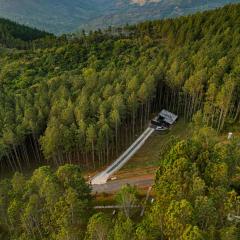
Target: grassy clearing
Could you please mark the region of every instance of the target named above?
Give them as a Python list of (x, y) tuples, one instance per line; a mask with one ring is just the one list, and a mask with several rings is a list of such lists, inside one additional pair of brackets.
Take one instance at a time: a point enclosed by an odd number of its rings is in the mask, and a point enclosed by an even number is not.
[[(173, 127), (168, 134), (162, 135), (156, 132), (149, 138), (143, 146), (122, 169), (119, 170), (114, 176), (120, 179), (124, 179), (134, 177), (139, 177), (147, 175), (152, 175), (154, 178), (155, 173), (158, 168), (159, 164), (164, 153), (168, 150), (167, 145), (169, 145), (169, 141), (172, 137), (176, 137), (179, 139), (186, 139), (192, 136), (190, 124), (185, 122), (180, 119)], [(239, 124), (229, 125), (223, 133), (218, 136), (219, 140), (227, 140), (228, 132), (233, 132), (233, 137), (240, 137), (240, 122)]]
[(179, 120), (172, 128), (168, 133), (163, 135), (159, 133), (155, 132), (146, 142), (143, 146), (121, 170), (114, 175), (119, 179), (147, 175), (154, 175), (157, 168), (158, 168), (161, 157), (163, 155), (164, 151), (169, 143), (169, 142), (172, 137), (176, 137), (180, 139), (185, 139), (191, 135), (191, 130), (190, 132), (189, 124), (184, 122), (183, 120)]

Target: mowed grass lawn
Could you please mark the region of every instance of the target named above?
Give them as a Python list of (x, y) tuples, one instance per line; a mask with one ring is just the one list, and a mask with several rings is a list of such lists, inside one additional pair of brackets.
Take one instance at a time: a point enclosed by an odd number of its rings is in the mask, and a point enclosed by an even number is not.
[(139, 151), (130, 159), (128, 163), (113, 176), (117, 177), (119, 179), (133, 177), (137, 177), (147, 175), (154, 175), (159, 166), (159, 162), (166, 147), (166, 145), (169, 145), (169, 142), (172, 136), (176, 137), (180, 139), (185, 139), (191, 135), (191, 131), (188, 123), (186, 123), (180, 119), (172, 128), (169, 132), (164, 134), (156, 132), (154, 132)]

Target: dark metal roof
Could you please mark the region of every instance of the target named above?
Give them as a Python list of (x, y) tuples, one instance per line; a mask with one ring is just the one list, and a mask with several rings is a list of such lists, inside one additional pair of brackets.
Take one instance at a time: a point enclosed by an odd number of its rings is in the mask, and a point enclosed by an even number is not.
[(164, 109), (160, 112), (159, 116), (163, 117), (165, 122), (170, 123), (168, 124), (172, 124), (177, 120), (178, 116)]

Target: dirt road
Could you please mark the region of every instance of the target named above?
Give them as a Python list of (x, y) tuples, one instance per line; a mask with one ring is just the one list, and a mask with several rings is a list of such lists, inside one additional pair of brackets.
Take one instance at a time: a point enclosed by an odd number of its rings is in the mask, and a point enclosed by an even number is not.
[(133, 186), (135, 185), (136, 186), (139, 188), (146, 188), (152, 186), (154, 182), (154, 177), (152, 176), (143, 176), (141, 177), (126, 179), (112, 181), (108, 181), (107, 183), (99, 185), (92, 185), (92, 192), (95, 193), (104, 193), (102, 192), (108, 193), (112, 193), (116, 192), (121, 189), (122, 186), (126, 184), (129, 184)]

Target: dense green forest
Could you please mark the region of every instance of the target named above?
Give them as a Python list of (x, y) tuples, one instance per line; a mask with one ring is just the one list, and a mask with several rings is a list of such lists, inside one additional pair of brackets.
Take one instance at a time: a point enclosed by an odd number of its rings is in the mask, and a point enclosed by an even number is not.
[[(156, 194), (155, 201), (149, 206), (145, 215), (142, 219), (131, 209), (126, 211), (125, 207), (114, 218), (105, 213), (96, 213), (90, 218), (85, 239), (90, 240), (96, 239), (123, 240), (127, 239), (136, 240), (228, 240), (236, 240), (240, 239), (240, 221), (231, 217), (240, 215), (240, 189), (239, 168), (240, 160), (239, 138), (229, 142), (223, 142), (216, 139), (216, 132), (209, 128), (201, 128), (196, 131), (193, 138), (186, 140), (177, 142), (160, 162), (160, 167), (156, 175), (154, 190)], [(138, 202), (138, 195), (134, 187), (124, 186), (117, 195), (116, 201), (124, 206), (135, 206)]]
[(90, 189), (86, 184), (79, 167), (72, 165), (60, 166), (54, 173), (49, 167), (42, 167), (36, 170), (30, 178), (27, 178), (20, 173), (16, 173), (11, 180), (4, 180), (0, 182), (0, 240), (17, 239), (27, 239), (31, 240), (38, 239), (81, 239), (80, 237), (84, 235), (84, 229), (86, 228), (87, 222), (92, 210), (92, 198), (90, 194)]
[[(240, 5), (229, 5), (224, 8), (180, 18), (149, 22), (117, 29), (111, 28), (105, 31), (92, 32), (87, 35), (83, 32), (80, 36), (72, 35), (56, 37), (24, 28), (20, 31), (20, 26), (9, 23), (5, 29), (13, 35), (13, 40), (8, 39), (8, 49), (4, 44), (0, 51), (0, 162), (1, 171), (8, 169), (20, 171), (33, 163), (60, 165), (64, 163), (78, 163), (81, 167), (94, 168), (107, 163), (117, 156), (122, 149), (129, 145), (144, 128), (152, 116), (163, 108), (169, 109), (189, 121), (197, 110), (201, 110), (204, 124), (214, 128), (219, 132), (229, 125), (240, 120), (240, 46)], [(17, 45), (12, 47), (18, 38), (27, 44), (27, 50)], [(25, 32), (33, 36), (22, 37)]]
[(140, 217), (140, 210), (128, 207), (144, 204), (136, 188), (126, 185), (116, 194), (115, 204), (122, 205), (122, 209), (116, 211), (114, 215), (109, 211), (102, 212), (93, 209), (94, 203), (94, 197), (90, 195), (90, 189), (86, 184), (83, 178), (79, 167), (72, 165), (61, 166), (54, 172), (48, 167), (42, 167), (36, 170), (30, 178), (16, 172), (12, 179), (0, 181), (0, 240), (7, 240), (82, 240), (210, 240), (240, 240), (240, 222), (234, 216), (240, 216), (240, 150), (239, 145), (240, 139), (236, 138), (229, 141), (219, 141), (215, 131), (209, 128), (199, 128), (195, 126), (195, 133), (191, 139), (179, 141), (165, 155), (160, 161), (160, 166), (156, 176), (154, 189), (155, 195), (155, 201), (148, 204), (144, 216)]
[(0, 46), (2, 47), (15, 48), (25, 48), (25, 49), (29, 48), (31, 42), (38, 39), (45, 38), (53, 36), (54, 35), (42, 31), (18, 24), (8, 20), (0, 18)]
[[(0, 165), (1, 175), (8, 171), (15, 172), (14, 176), (0, 181), (0, 239), (7, 240), (204, 240), (240, 240), (240, 222), (233, 216), (240, 216), (240, 139), (235, 137), (230, 140), (220, 139), (218, 133), (233, 126), (239, 126), (240, 119), (240, 5), (229, 5), (224, 8), (180, 18), (149, 22), (135, 25), (78, 35), (73, 34), (59, 37), (0, 19)], [(192, 121), (193, 136), (187, 140), (177, 141), (159, 161), (159, 168), (156, 175), (154, 187), (155, 200), (147, 205), (144, 216), (139, 218), (140, 212), (128, 207), (142, 205), (143, 201), (135, 187), (125, 186), (117, 193), (115, 202), (123, 208), (113, 214), (106, 211), (102, 212), (94, 209), (96, 201), (83, 177), (82, 169), (93, 169), (112, 161), (149, 124), (149, 120), (163, 108), (173, 111), (186, 121)], [(32, 174), (23, 175), (22, 169), (35, 165), (51, 165), (37, 168)]]

